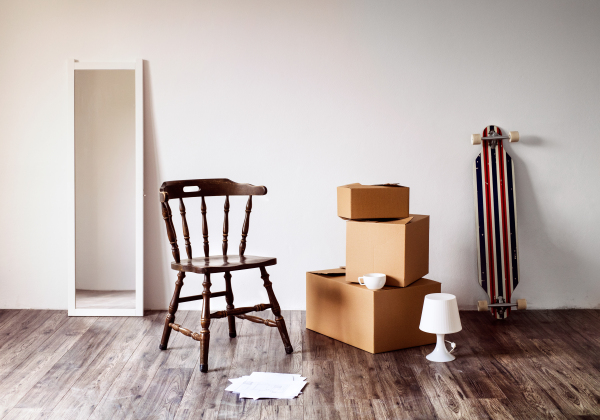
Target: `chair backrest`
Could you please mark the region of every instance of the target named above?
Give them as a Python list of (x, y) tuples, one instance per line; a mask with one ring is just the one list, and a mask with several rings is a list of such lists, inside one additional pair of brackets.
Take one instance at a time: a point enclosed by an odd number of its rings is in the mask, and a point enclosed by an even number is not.
[(229, 226), (229, 196), (248, 195), (239, 251), (239, 255), (243, 257), (246, 246), (246, 238), (248, 234), (253, 195), (266, 195), (267, 187), (236, 183), (228, 179), (199, 179), (197, 180), (189, 180), (167, 181), (162, 184), (160, 190), (160, 197), (163, 218), (165, 222), (168, 236), (172, 249), (173, 256), (176, 262), (180, 263), (180, 255), (170, 207), (169, 200), (179, 199), (179, 207), (182, 220), (182, 227), (187, 257), (192, 259), (192, 250), (186, 216), (186, 211), (183, 198), (201, 197), (202, 230), (204, 242), (203, 241), (205, 258), (209, 256), (208, 226), (207, 224), (205, 196), (225, 196), (222, 250), (223, 255), (227, 255)]

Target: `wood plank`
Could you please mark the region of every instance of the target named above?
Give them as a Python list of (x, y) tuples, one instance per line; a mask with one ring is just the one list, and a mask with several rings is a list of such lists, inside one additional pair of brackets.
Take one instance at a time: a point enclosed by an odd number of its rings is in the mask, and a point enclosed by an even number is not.
[[(109, 347), (122, 349), (124, 351), (134, 351), (140, 343), (143, 337), (147, 335), (152, 328), (156, 319), (160, 315), (156, 312), (142, 317), (129, 317), (125, 319), (121, 327), (117, 331)], [(164, 318), (160, 320), (164, 322)]]
[(0, 309), (0, 332), (2, 331), (12, 318), (18, 315), (18, 313), (22, 310), (10, 309)]
[[(124, 367), (91, 415), (89, 419), (103, 419), (107, 418), (116, 419), (126, 418), (136, 411), (139, 402), (149, 387), (156, 373), (169, 357), (169, 350), (162, 351), (158, 347), (160, 340), (159, 336), (145, 335)], [(184, 320), (188, 313), (184, 313), (179, 318)]]
[(13, 408), (2, 420), (38, 420), (46, 418), (46, 417), (50, 413), (42, 410), (43, 409), (19, 408)]
[(551, 367), (563, 380), (567, 382), (579, 392), (585, 394), (592, 402), (600, 402), (600, 374), (586, 361), (577, 357), (563, 340), (553, 339), (546, 340), (532, 340), (533, 344), (540, 349), (540, 350), (549, 361)]
[[(204, 418), (216, 419), (220, 403), (225, 389), (229, 384), (229, 371), (232, 365), (239, 338), (228, 338), (228, 322), (226, 318), (211, 321), (211, 350), (209, 354), (209, 369), (206, 374), (199, 371), (198, 359), (189, 383), (179, 407), (175, 419), (180, 420), (199, 418)], [(243, 327), (241, 320), (236, 320), (236, 329), (240, 335)], [(182, 336), (191, 341), (188, 337)]]
[[(26, 397), (35, 384), (42, 380), (49, 371), (80, 338), (95, 321), (95, 318), (90, 319), (70, 318), (52, 337), (45, 342), (46, 346), (41, 346), (41, 351), (35, 352), (26, 360), (16, 368), (3, 375), (0, 379), (0, 419), (9, 413), (20, 400)], [(60, 345), (56, 344), (60, 341)]]
[[(270, 337), (270, 328), (263, 325), (245, 321), (242, 325), (241, 331), (238, 331), (236, 351), (232, 364), (228, 373), (229, 378), (235, 378), (250, 374), (255, 371), (260, 372), (266, 371)], [(241, 418), (242, 417), (251, 418), (253, 417), (260, 418), (262, 405), (268, 405), (268, 402), (248, 400), (240, 400), (238, 395), (227, 391), (223, 391), (219, 407), (218, 418), (223, 419)], [(265, 311), (255, 313), (258, 316), (264, 318), (269, 315)]]
[[(520, 369), (518, 365), (514, 366), (506, 363), (502, 363), (495, 358), (485, 359), (480, 359), (483, 365), (498, 386), (507, 397), (514, 409), (510, 411), (514, 417), (521, 418), (560, 419), (565, 418), (553, 401), (543, 389), (524, 372)], [(504, 355), (499, 355), (495, 357), (501, 358)]]
[[(267, 371), (279, 373), (302, 374), (302, 336), (301, 315), (300, 311), (282, 311), (282, 315), (285, 319), (289, 337), (294, 351), (292, 354), (286, 354), (282, 339), (277, 328), (270, 328), (269, 347), (267, 361)], [(270, 313), (268, 319), (274, 319), (274, 316)]]
[(0, 350), (3, 355), (5, 351), (9, 351), (19, 343), (22, 343), (24, 337), (35, 332), (37, 328), (41, 326), (55, 311), (46, 310), (42, 311), (30, 310), (21, 310), (18, 314), (7, 321), (2, 327), (0, 331)]
[(542, 387), (564, 414), (581, 415), (600, 414), (600, 407), (597, 406), (597, 397), (593, 395), (589, 396), (578, 388), (578, 385), (584, 387), (581, 381), (576, 380), (572, 375), (562, 375), (550, 361), (545, 357), (534, 357), (527, 359), (513, 359), (509, 361), (507, 356), (503, 356), (499, 361), (505, 365), (509, 364), (513, 367), (517, 365)]
[(73, 338), (80, 339), (88, 330), (98, 319), (97, 317), (67, 317), (61, 326), (50, 338), (46, 340), (37, 347), (37, 353), (63, 353), (71, 347), (74, 343)]
[(302, 396), (302, 401), (304, 405), (332, 405), (336, 403), (335, 394), (335, 380), (340, 381), (335, 375), (335, 361), (326, 360), (324, 361), (307, 361), (303, 362), (303, 374), (307, 379), (308, 385), (304, 388)]
[(335, 341), (336, 358), (335, 363), (338, 370), (335, 374), (339, 373), (344, 400), (375, 399), (380, 399), (376, 384), (378, 380), (375, 374), (374, 361), (373, 355), (357, 348)]
[(335, 360), (336, 356), (335, 344), (336, 340), (326, 336), (307, 329), (305, 329), (303, 337), (303, 361), (312, 361)]
[[(600, 416), (600, 311), (536, 311), (514, 312), (508, 320), (496, 321), (487, 313), (461, 312), (463, 331), (449, 337), (458, 344), (455, 362), (435, 365), (424, 358), (433, 345), (373, 355), (305, 329), (305, 313), (298, 311), (283, 311), (294, 348), (293, 355), (286, 355), (277, 330), (237, 319), (238, 338), (229, 339), (226, 319), (212, 321), (208, 374), (198, 372), (199, 344), (184, 335), (173, 333), (168, 351), (158, 350), (166, 311), (151, 311), (145, 318), (70, 318), (60, 311), (0, 310), (0, 335), (6, 338), (0, 353), (0, 419), (161, 418), (333, 419), (478, 418), (506, 419), (536, 418), (594, 418)], [(268, 371), (304, 374), (309, 382), (299, 398), (292, 400), (237, 401), (237, 395), (223, 391), (229, 380), (254, 371)], [(199, 328), (200, 312), (178, 312), (177, 322), (193, 329)], [(268, 310), (261, 317), (273, 318)], [(19, 335), (10, 328), (23, 328)]]
[(104, 348), (90, 365), (81, 369), (81, 374), (77, 380), (60, 401), (53, 409), (49, 418), (58, 420), (69, 419), (85, 419), (89, 418), (115, 380), (119, 375), (133, 353), (131, 349), (122, 351), (111, 347)]
[[(578, 376), (575, 372), (577, 366), (574, 362), (569, 365), (567, 357), (557, 357), (553, 352), (551, 347), (544, 344), (545, 340), (521, 338), (513, 340), (526, 357), (516, 358), (509, 355), (503, 355), (497, 358), (501, 363), (510, 364), (513, 369), (516, 365), (534, 381), (541, 386), (563, 413), (577, 415), (600, 414), (596, 409), (597, 403), (600, 398), (593, 390), (594, 386), (590, 386), (588, 382), (583, 378), (584, 373)], [(593, 377), (590, 381), (597, 382)], [(530, 315), (530, 320), (535, 318)], [(540, 321), (540, 326), (544, 323)]]
[[(270, 328), (269, 347), (269, 352), (267, 358), (267, 364), (266, 371), (270, 372), (281, 373), (298, 374), (302, 375), (302, 332), (301, 328), (302, 322), (300, 311), (282, 311), (286, 324), (290, 341), (294, 350), (292, 354), (286, 354), (282, 339), (277, 328)], [(302, 398), (295, 398), (290, 400), (286, 399), (277, 400), (279, 399), (268, 400), (268, 404), (273, 405), (287, 405), (302, 406)], [(273, 411), (271, 411), (261, 413), (262, 417)], [(302, 414), (302, 408), (298, 407), (297, 412)], [(274, 320), (274, 316), (270, 314), (269, 318)], [(286, 411), (281, 412), (286, 414)]]
[(346, 419), (346, 414), (343, 406), (340, 410), (340, 407), (334, 404), (323, 404), (317, 405), (310, 404), (306, 405), (303, 405), (303, 411), (304, 420), (342, 420)]
[(382, 399), (374, 407), (374, 411), (380, 416), (389, 416), (392, 418), (399, 418), (408, 416), (424, 418), (431, 418), (435, 417), (433, 406), (419, 385), (414, 373), (412, 369), (402, 364), (397, 364), (393, 352), (376, 355), (377, 382), (378, 392)]
[(96, 320), (65, 354), (57, 361), (41, 380), (37, 382), (27, 395), (18, 402), (16, 408), (39, 408), (45, 411), (51, 410), (62, 398), (81, 375), (86, 367), (90, 365), (95, 358), (105, 347), (109, 345), (117, 330), (124, 323), (124, 318), (105, 318)]
[[(165, 320), (169, 311), (163, 310), (155, 310), (153, 311), (145, 311), (146, 316), (154, 315), (153, 321), (149, 329), (145, 335), (158, 336), (162, 336)], [(180, 319), (179, 315), (185, 311), (178, 311), (176, 315), (176, 322), (179, 323)]]
[(3, 346), (0, 352), (0, 372), (7, 370), (11, 370), (15, 368), (29, 357), (34, 352), (36, 352), (39, 346), (53, 335), (67, 319), (66, 313), (62, 311), (54, 311), (51, 313), (46, 313), (37, 317), (42, 321), (39, 326), (28, 333), (26, 332), (21, 336), (17, 336), (10, 342)]
[(505, 395), (490, 376), (481, 363), (469, 345), (463, 342), (455, 351), (456, 358), (452, 363), (448, 363), (447, 366), (460, 387), (465, 393), (465, 398), (488, 399), (506, 399)]
[[(168, 347), (168, 357), (162, 368), (187, 368), (191, 369), (195, 367), (198, 362), (200, 353), (200, 343), (197, 341), (176, 331), (172, 331)], [(178, 323), (181, 322), (181, 325), (195, 332), (201, 331), (201, 311), (186, 311), (186, 318), (178, 318)], [(211, 342), (212, 340), (212, 332), (211, 334)]]
[(460, 386), (448, 368), (446, 364), (431, 362), (429, 364), (412, 367), (418, 382), (428, 397), (434, 408), (436, 415), (441, 418), (472, 419), (489, 418), (477, 400), (467, 400), (465, 396), (465, 392)]
[(157, 314), (152, 314), (147, 317), (135, 317), (127, 318), (116, 333), (111, 343), (103, 349), (90, 365), (84, 368), (82, 374), (68, 392), (54, 409), (50, 418), (55, 419), (85, 419), (89, 418), (141, 342), (144, 336)]
[(262, 407), (261, 415), (260, 420), (302, 420), (304, 417), (303, 412), (301, 406), (283, 405), (267, 405)]
[(193, 372), (193, 368), (160, 368), (154, 377), (149, 387), (137, 403), (137, 409), (133, 417), (143, 419), (174, 419), (188, 384)]
[(303, 361), (303, 374), (307, 379), (308, 384), (304, 389), (302, 394), (299, 398), (302, 403), (303, 415), (305, 419), (331, 418), (332, 419), (344, 419), (346, 415), (344, 403), (341, 397), (342, 393), (340, 380), (336, 373), (335, 361), (331, 360), (319, 360), (315, 361)]
[(510, 411), (513, 408), (508, 399), (482, 398), (479, 401), (485, 411), (490, 418), (496, 420), (496, 419), (501, 420), (510, 420), (515, 418)]
[(359, 399), (357, 400), (351, 399), (344, 400), (345, 412), (346, 419), (353, 420), (370, 420), (375, 417), (372, 405), (372, 400), (366, 399)]

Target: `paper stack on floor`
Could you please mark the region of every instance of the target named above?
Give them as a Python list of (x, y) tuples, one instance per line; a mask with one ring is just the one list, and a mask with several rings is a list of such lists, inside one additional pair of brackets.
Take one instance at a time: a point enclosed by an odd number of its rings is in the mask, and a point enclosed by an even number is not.
[(238, 393), (240, 398), (250, 398), (255, 399), (264, 398), (287, 399), (292, 399), (298, 396), (303, 388), (306, 384), (305, 378), (297, 374), (287, 374), (263, 372), (254, 372), (249, 376), (244, 376), (239, 378), (229, 379), (233, 383), (225, 390)]

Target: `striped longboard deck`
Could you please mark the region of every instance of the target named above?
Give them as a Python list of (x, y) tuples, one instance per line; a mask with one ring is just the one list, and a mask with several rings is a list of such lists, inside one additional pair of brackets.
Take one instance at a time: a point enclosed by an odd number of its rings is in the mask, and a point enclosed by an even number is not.
[[(489, 141), (484, 141), (482, 151), (474, 162), (474, 179), (475, 207), (477, 231), (477, 255), (480, 285), (488, 293), (491, 303), (511, 303), (512, 294), (519, 281), (519, 269), (517, 223), (514, 167), (512, 159), (503, 146), (502, 140), (498, 140), (495, 148), (491, 146)], [(489, 126), (483, 131), (483, 136), (487, 136), (494, 132), (502, 136), (501, 130), (495, 126)], [(511, 308), (506, 309), (503, 314), (492, 307), (492, 315), (499, 319), (508, 317)]]

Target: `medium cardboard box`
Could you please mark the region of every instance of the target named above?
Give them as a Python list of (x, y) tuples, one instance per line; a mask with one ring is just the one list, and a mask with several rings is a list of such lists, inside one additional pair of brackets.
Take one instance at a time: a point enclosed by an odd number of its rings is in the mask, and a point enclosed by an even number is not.
[(356, 183), (343, 186), (337, 187), (337, 196), (338, 216), (342, 218), (354, 220), (361, 219), (402, 218), (408, 217), (409, 213), (409, 188), (395, 184), (377, 185), (363, 185)]
[(434, 343), (437, 336), (418, 330), (425, 296), (431, 293), (441, 293), (441, 283), (427, 279), (421, 279), (405, 288), (385, 287), (379, 290), (370, 290), (363, 286), (345, 282), (343, 269), (334, 269), (307, 273), (306, 288), (307, 305), (306, 314), (306, 328), (372, 353), (377, 353)]
[(382, 273), (387, 275), (386, 286), (406, 287), (429, 273), (429, 215), (411, 215), (405, 219), (386, 221), (347, 221), (346, 240), (346, 266), (347, 282), (358, 282), (358, 277), (368, 273)]

